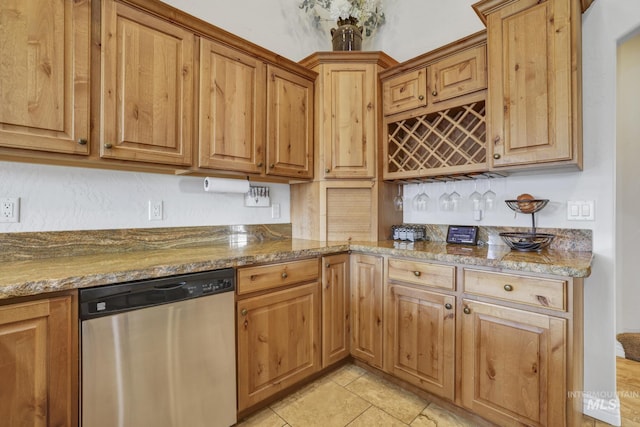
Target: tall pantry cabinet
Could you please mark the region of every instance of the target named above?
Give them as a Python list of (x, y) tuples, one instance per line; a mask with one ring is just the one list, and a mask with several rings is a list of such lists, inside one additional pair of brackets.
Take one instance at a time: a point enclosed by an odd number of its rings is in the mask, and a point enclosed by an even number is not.
[(397, 63), (383, 52), (318, 52), (302, 60), (301, 64), (317, 72), (318, 76), (315, 86), (315, 138), (314, 155), (315, 159), (314, 182), (293, 184), (291, 188), (292, 237), (325, 241), (357, 240), (372, 241), (389, 238), (390, 226), (402, 221), (402, 214), (393, 210), (392, 200), (397, 190), (397, 186), (382, 182), (380, 145), (382, 116), (381, 90), (378, 75), (383, 70)]

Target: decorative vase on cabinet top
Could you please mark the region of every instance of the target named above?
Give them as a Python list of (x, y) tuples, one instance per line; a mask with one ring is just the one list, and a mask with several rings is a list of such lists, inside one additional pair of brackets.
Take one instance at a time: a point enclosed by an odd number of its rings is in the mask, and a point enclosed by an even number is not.
[(363, 28), (357, 26), (358, 22), (356, 18), (351, 17), (344, 19), (337, 19), (338, 28), (331, 28), (333, 51), (360, 51), (362, 44), (362, 32)]

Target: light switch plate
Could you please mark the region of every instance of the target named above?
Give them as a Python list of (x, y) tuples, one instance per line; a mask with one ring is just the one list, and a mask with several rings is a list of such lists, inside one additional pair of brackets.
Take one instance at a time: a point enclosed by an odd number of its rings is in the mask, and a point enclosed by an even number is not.
[(591, 200), (582, 200), (578, 201), (567, 201), (567, 219), (573, 221), (593, 221), (595, 218), (595, 201)]

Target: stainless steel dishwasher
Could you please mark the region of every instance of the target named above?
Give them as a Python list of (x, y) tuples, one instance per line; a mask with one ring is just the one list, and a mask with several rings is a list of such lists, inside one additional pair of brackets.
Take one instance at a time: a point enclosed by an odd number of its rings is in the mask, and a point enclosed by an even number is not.
[(80, 299), (82, 386), (81, 420), (84, 427), (199, 427), (227, 427), (236, 423), (236, 388), (234, 302), (235, 276), (233, 268), (80, 290)]

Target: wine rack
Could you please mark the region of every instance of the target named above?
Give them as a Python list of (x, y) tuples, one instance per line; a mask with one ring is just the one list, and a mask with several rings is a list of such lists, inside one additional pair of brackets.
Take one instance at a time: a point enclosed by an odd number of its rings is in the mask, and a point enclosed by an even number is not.
[(437, 176), (443, 176), (471, 172), (482, 172), (487, 170), (486, 147), (486, 108), (484, 99), (474, 102), (387, 123), (387, 162), (383, 179), (392, 180)]

